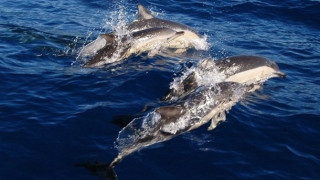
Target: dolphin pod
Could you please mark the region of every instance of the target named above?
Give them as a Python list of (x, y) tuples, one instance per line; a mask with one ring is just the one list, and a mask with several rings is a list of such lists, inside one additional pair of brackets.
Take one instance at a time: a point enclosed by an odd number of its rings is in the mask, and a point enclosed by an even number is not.
[[(118, 153), (116, 157), (108, 164), (87, 165), (89, 164), (79, 165), (95, 172), (98, 167), (103, 169), (103, 177), (114, 180), (118, 178), (114, 170), (115, 166), (127, 156), (133, 153), (151, 145), (169, 140), (179, 135), (197, 128), (207, 123), (211, 122), (207, 130), (212, 130), (217, 126), (219, 122), (226, 120), (226, 114), (233, 106), (246, 97), (247, 94), (252, 92), (261, 87), (268, 79), (278, 77), (285, 77), (286, 75), (280, 71), (278, 66), (274, 61), (258, 56), (242, 56), (229, 57), (221, 60), (205, 59), (201, 61), (196, 65), (188, 70), (181, 76), (174, 79), (167, 94), (162, 99), (163, 106), (156, 107), (138, 118), (135, 118), (120, 131), (115, 143)], [(115, 58), (115, 61), (120, 61), (134, 54), (138, 55), (143, 52), (147, 52), (151, 56), (158, 53), (161, 49), (173, 48), (183, 50), (192, 47), (197, 48), (193, 41), (201, 39), (198, 33), (186, 26), (178, 23), (156, 18), (142, 5), (138, 5), (138, 18), (126, 27), (130, 33), (129, 35), (120, 37), (115, 32), (101, 35), (98, 39), (86, 46), (83, 52), (94, 56), (83, 67), (99, 67), (109, 62), (110, 59)]]
[(207, 46), (206, 43), (197, 32), (182, 24), (157, 18), (150, 13), (144, 6), (138, 4), (138, 18), (131, 23), (125, 26), (125, 28), (129, 33), (121, 36), (116, 34), (118, 32), (113, 32), (109, 34), (103, 34), (94, 41), (83, 48), (80, 54), (84, 56), (88, 55), (93, 56), (89, 61), (84, 64), (84, 67), (100, 67), (105, 64), (123, 60), (132, 55), (138, 55), (144, 52), (148, 52), (149, 57), (155, 55), (162, 51), (169, 49), (174, 49), (173, 53), (179, 53), (184, 52), (188, 49), (192, 48), (200, 50), (204, 50)]
[[(168, 105), (156, 108), (142, 117), (133, 119), (130, 123), (121, 130), (115, 143), (119, 152), (116, 158), (108, 165), (107, 170), (108, 174), (111, 179), (117, 179), (114, 169), (115, 165), (119, 163), (122, 159), (130, 154), (143, 148), (157, 143), (169, 140), (176, 136), (199, 127), (211, 121), (208, 130), (214, 129), (220, 121), (225, 121), (227, 112), (239, 101), (244, 98), (249, 93), (262, 86), (264, 82), (271, 78), (278, 77), (285, 77), (286, 75), (280, 71), (278, 65), (274, 62), (265, 58), (257, 56), (236, 56), (216, 61), (210, 59), (206, 59), (202, 61), (196, 66), (194, 71), (180, 81), (176, 88), (171, 88), (169, 92), (163, 99)], [(201, 84), (198, 83), (200, 77), (196, 77), (196, 71), (212, 71), (216, 69), (219, 73), (223, 73), (226, 77), (220, 82), (218, 82), (213, 85)], [(214, 79), (216, 77), (207, 76), (202, 78)]]

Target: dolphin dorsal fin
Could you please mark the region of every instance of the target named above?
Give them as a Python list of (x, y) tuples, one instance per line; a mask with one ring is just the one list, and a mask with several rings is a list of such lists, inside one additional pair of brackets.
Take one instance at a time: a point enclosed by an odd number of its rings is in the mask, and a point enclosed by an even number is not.
[(138, 20), (142, 20), (151, 19), (155, 17), (150, 13), (150, 11), (146, 9), (143, 5), (139, 4), (138, 5)]
[(116, 37), (112, 34), (101, 34), (101, 37), (105, 39), (107, 43), (108, 44), (112, 44), (114, 42), (115, 38)]

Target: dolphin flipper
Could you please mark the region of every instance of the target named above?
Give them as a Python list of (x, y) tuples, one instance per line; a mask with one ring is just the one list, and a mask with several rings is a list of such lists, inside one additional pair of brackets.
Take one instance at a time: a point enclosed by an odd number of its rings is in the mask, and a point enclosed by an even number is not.
[(167, 39), (166, 41), (161, 44), (160, 45), (160, 46), (155, 48), (152, 50), (148, 52), (148, 56), (151, 57), (155, 56), (155, 55), (159, 54), (159, 51), (162, 50), (162, 46), (164, 46), (171, 43), (169, 42), (171, 41), (183, 35), (184, 35), (184, 31), (180, 31), (178, 32), (177, 32), (168, 38)]
[(219, 122), (227, 120), (226, 119), (226, 112), (224, 111), (220, 111), (222, 112), (219, 112), (216, 116), (212, 118), (210, 126), (209, 125), (208, 130), (212, 130), (216, 127)]
[(108, 167), (106, 173), (106, 177), (105, 175), (106, 179), (111, 180), (118, 180), (117, 174), (115, 173), (114, 168), (115, 167)]
[(171, 41), (177, 38), (178, 37), (182, 36), (183, 34), (184, 36), (184, 31), (179, 31), (177, 32), (166, 40), (170, 43), (170, 41)]

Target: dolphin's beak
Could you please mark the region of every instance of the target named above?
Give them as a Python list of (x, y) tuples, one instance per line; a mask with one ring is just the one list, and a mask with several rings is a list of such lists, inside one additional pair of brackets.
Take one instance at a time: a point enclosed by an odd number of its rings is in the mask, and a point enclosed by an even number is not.
[(280, 77), (285, 78), (287, 75), (279, 71), (280, 72), (273, 73), (278, 77)]

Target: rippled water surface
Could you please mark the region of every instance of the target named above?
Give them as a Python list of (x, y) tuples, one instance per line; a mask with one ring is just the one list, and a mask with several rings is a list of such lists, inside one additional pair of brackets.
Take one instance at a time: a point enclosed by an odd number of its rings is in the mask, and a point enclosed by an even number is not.
[(205, 126), (177, 137), (169, 141), (146, 148), (127, 157), (115, 168), (120, 179), (283, 179), (320, 179), (320, 15), (320, 2), (315, 0), (306, 0), (262, 1), (258, 0), (210, 1), (181, 1), (177, 0), (157, 1), (120, 1), (92, 0), (46, 1), (2, 0), (0, 4), (0, 144), (0, 179), (98, 179), (84, 168), (73, 166), (78, 163), (93, 162), (109, 163), (116, 155), (117, 151), (114, 147), (114, 142), (122, 128), (112, 122), (116, 119), (140, 114), (144, 106), (159, 107), (160, 98), (166, 93), (173, 78), (177, 76), (201, 59), (202, 55), (195, 55), (188, 59), (170, 58), (158, 56), (149, 58), (144, 54), (130, 58), (120, 63), (115, 63), (99, 69), (88, 69), (81, 67), (77, 57), (81, 47), (93, 40), (101, 33), (114, 30), (122, 24), (135, 20), (138, 2), (145, 5), (158, 17), (186, 24), (207, 37), (210, 46), (208, 54), (213, 58), (218, 59), (228, 56), (245, 54), (262, 56), (274, 60), (288, 77), (284, 79), (272, 79), (266, 82), (262, 90), (256, 95), (233, 107), (227, 115), (227, 120), (210, 132)]

